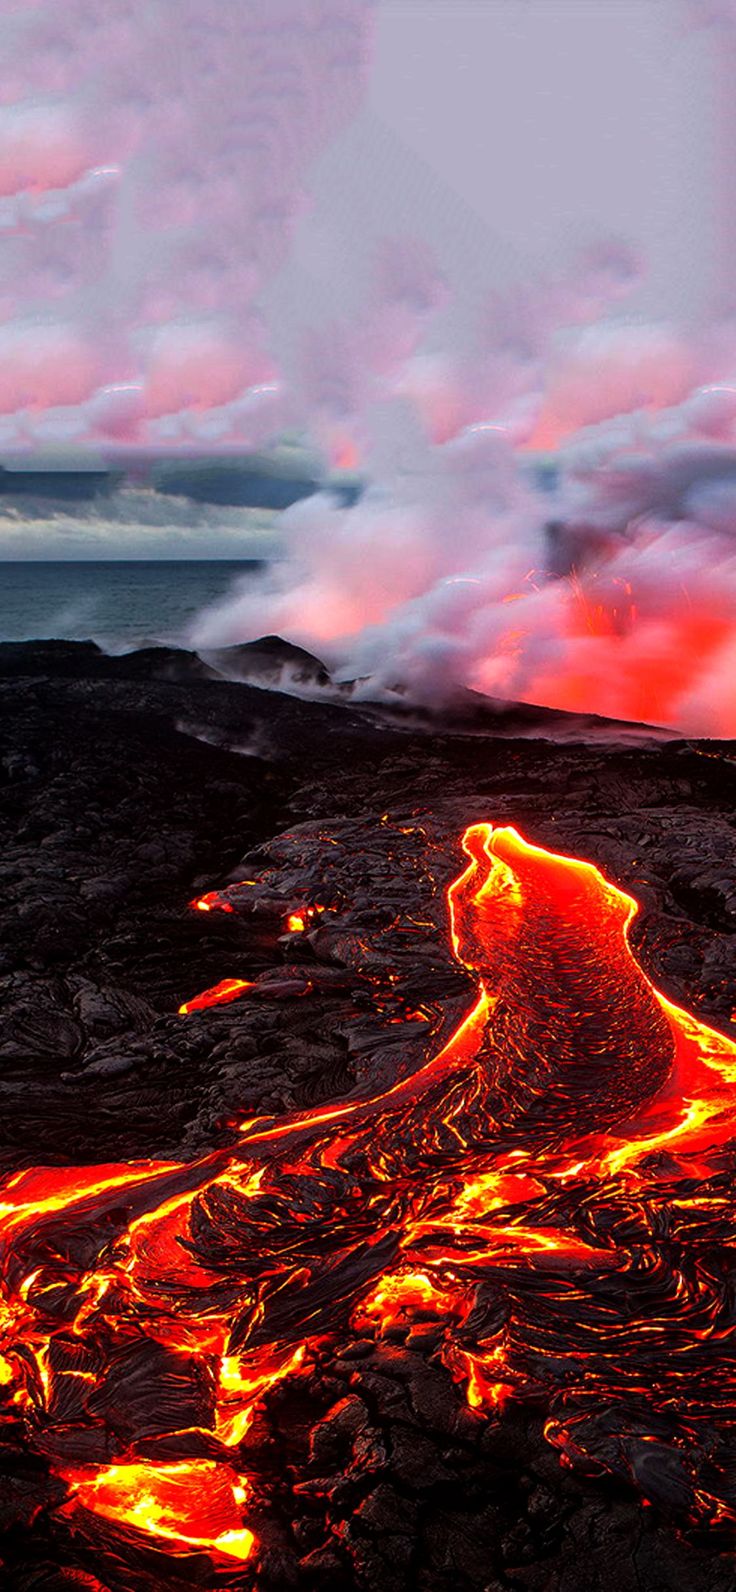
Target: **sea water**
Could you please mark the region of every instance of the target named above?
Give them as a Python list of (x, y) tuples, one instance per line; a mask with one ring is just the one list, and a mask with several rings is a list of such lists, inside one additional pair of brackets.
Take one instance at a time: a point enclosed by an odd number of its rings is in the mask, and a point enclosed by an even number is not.
[(186, 645), (189, 625), (199, 610), (222, 598), (233, 584), (264, 566), (256, 560), (22, 561), (0, 562), (0, 641), (43, 639), (93, 640), (107, 650), (120, 651), (157, 643)]

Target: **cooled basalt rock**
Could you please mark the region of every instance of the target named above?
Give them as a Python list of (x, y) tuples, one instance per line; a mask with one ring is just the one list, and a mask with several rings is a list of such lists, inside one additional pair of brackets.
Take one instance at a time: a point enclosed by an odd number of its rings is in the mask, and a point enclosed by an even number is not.
[[(214, 681), (103, 679), (92, 668), (67, 681), (31, 658), (3, 692), (0, 753), (11, 765), (0, 788), (4, 1005), (0, 1075), (4, 1168), (158, 1159), (183, 1164), (233, 1146), (236, 1122), (373, 1094), (415, 1071), (450, 1038), (478, 982), (451, 954), (444, 892), (462, 863), (456, 841), (469, 821), (514, 824), (537, 844), (590, 859), (644, 907), (630, 931), (637, 956), (664, 992), (724, 1029), (736, 1000), (727, 900), (736, 886), (730, 844), (735, 775), (729, 746), (592, 747), (387, 730), (355, 711), (267, 696), (274, 761), (238, 757), (175, 729), (190, 715), (233, 740), (262, 709), (262, 693)], [(539, 1592), (640, 1592), (641, 1586), (730, 1592), (733, 1566), (726, 1537), (678, 1538), (695, 1474), (672, 1454), (672, 1404), (656, 1430), (615, 1400), (601, 1425), (601, 1365), (590, 1361), (588, 1408), (576, 1410), (576, 1445), (589, 1462), (566, 1470), (542, 1435), (542, 1411), (513, 1401), (495, 1415), (474, 1413), (440, 1355), (447, 1313), (417, 1308), (317, 1345), (300, 1373), (271, 1388), (236, 1452), (257, 1490), (248, 1515), (263, 1547), (257, 1565), (214, 1565), (201, 1551), (173, 1559), (88, 1514), (83, 1528), (62, 1510), (67, 1493), (48, 1463), (105, 1464), (130, 1433), (167, 1463), (181, 1450), (170, 1428), (206, 1422), (211, 1399), (196, 1365), (143, 1341), (123, 1355), (83, 1418), (85, 1376), (60, 1382), (68, 1414), (33, 1452), (17, 1413), (1, 1428), (5, 1526), (0, 1577), (15, 1589), (81, 1587), (129, 1592), (209, 1586), (411, 1589), (539, 1588)], [(717, 1272), (725, 1312), (731, 1284), (719, 1213), (730, 1196), (733, 1151), (724, 1141), (715, 1167), (683, 1189), (677, 1153), (657, 1151), (655, 1170), (695, 1204), (655, 1217), (663, 1250)], [(562, 1336), (579, 1353), (596, 1341), (574, 1338), (563, 1273), (509, 1270), (476, 1303), (488, 1327), (503, 1321), (509, 1287), (527, 1324), (544, 1319), (540, 1365)], [(683, 1310), (661, 1266), (645, 1267), (622, 1287), (604, 1275), (577, 1277), (601, 1322), (626, 1298), (654, 1326), (646, 1386)], [(594, 1183), (580, 1219), (588, 1246), (647, 1245), (654, 1208), (601, 1200)], [(180, 1002), (226, 977), (305, 987), (305, 996), (238, 1001), (178, 1018)], [(674, 1355), (704, 1398), (727, 1361), (727, 1334), (698, 1382), (697, 1359)], [(241, 909), (227, 879), (257, 878), (268, 911)], [(192, 911), (187, 903), (208, 890), (232, 895), (233, 913)], [(283, 919), (316, 904), (320, 912), (291, 933)], [(697, 1464), (721, 1460), (711, 1437)], [(706, 1296), (688, 1282), (688, 1313)], [(572, 1209), (561, 1185), (555, 1217)], [(631, 1478), (651, 1502), (642, 1512)], [(97, 1242), (86, 1228), (73, 1243)]]

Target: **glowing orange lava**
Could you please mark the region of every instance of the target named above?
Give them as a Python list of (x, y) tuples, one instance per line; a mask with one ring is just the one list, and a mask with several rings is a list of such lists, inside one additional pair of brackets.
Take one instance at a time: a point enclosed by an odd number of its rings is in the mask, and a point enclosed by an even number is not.
[(205, 913), (215, 910), (217, 910), (227, 913), (233, 913), (233, 908), (231, 904), (223, 900), (218, 891), (212, 891), (193, 901), (189, 904), (195, 909)]
[[(251, 1482), (239, 1451), (257, 1404), (277, 1381), (307, 1373), (310, 1349), (358, 1328), (376, 1337), (406, 1322), (419, 1336), (432, 1324), (431, 1346), (479, 1417), (501, 1419), (509, 1400), (530, 1395), (548, 1405), (547, 1437), (571, 1463), (619, 1471), (648, 1494), (640, 1444), (656, 1442), (688, 1470), (686, 1519), (736, 1523), (729, 1433), (736, 1428), (736, 1340), (727, 1257), (736, 1244), (727, 1147), (735, 1132), (736, 1044), (660, 995), (637, 963), (627, 937), (638, 904), (590, 864), (530, 845), (516, 830), (473, 824), (462, 838), (468, 866), (447, 892), (453, 953), (477, 980), (476, 1001), (442, 1051), (384, 1093), (241, 1124), (237, 1143), (193, 1163), (34, 1169), (9, 1178), (1, 1192), (0, 1394), (69, 1486), (64, 1512), (78, 1523), (97, 1516), (123, 1541), (146, 1539), (171, 1556), (206, 1551), (214, 1563), (248, 1559), (258, 1548), (247, 1518)], [(236, 998), (249, 984), (227, 979), (181, 1011)], [(141, 1385), (151, 1393), (130, 1415), (128, 1387)]]
[(71, 1470), (64, 1475), (72, 1490), (72, 1501), (95, 1514), (171, 1543), (172, 1551), (205, 1549), (214, 1558), (247, 1560), (254, 1547), (254, 1535), (241, 1525), (242, 1508), (247, 1498), (247, 1483), (213, 1461), (201, 1460), (158, 1465), (112, 1464), (89, 1472)]
[(220, 981), (217, 985), (208, 989), (179, 1006), (179, 1014), (185, 1015), (193, 1011), (205, 1009), (214, 1005), (227, 1003), (239, 998), (246, 991), (254, 987), (252, 982), (234, 978)]

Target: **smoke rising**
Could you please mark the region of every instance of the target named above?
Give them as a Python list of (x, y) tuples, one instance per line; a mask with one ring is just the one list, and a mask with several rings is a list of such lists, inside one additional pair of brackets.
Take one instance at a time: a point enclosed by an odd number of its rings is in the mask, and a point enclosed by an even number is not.
[[(357, 678), (364, 693), (441, 704), (465, 688), (716, 734), (736, 733), (731, 664), (736, 642), (736, 327), (692, 333), (626, 316), (626, 298), (647, 264), (619, 238), (591, 243), (568, 272), (486, 300), (467, 343), (447, 348), (438, 329), (449, 293), (444, 277), (421, 240), (389, 237), (380, 247), (363, 317), (339, 320), (308, 335), (298, 371), (278, 370), (258, 306), (259, 293), (285, 260), (305, 199), (310, 164), (363, 97), (373, 7), (368, 0), (279, 0), (279, 6), (198, 0), (37, 0), (11, 7), (0, 48), (0, 222), (5, 244), (0, 267), (0, 447), (8, 453), (60, 445), (162, 451), (256, 446), (304, 421), (332, 467), (360, 472), (368, 487), (351, 508), (325, 493), (286, 511), (281, 525), (289, 552), (264, 581), (198, 618), (192, 640), (209, 648), (275, 631), (323, 655), (340, 678)], [(736, 0), (692, 5), (692, 22), (731, 36)], [(554, 473), (541, 491), (539, 456), (554, 456)]]
[(326, 492), (288, 510), (281, 523), (288, 554), (261, 582), (198, 617), (191, 640), (203, 648), (242, 641), (273, 630), (322, 655), (339, 678), (359, 680), (358, 692), (385, 700), (398, 692), (419, 704), (446, 705), (465, 687), (502, 697), (666, 725), (692, 734), (736, 735), (736, 350), (733, 326), (692, 334), (627, 318), (620, 297), (636, 279), (638, 264), (617, 245), (587, 252), (564, 282), (541, 284), (486, 306), (472, 351), (452, 357), (431, 346), (431, 321), (442, 291), (423, 258), (413, 291), (406, 251), (403, 273), (386, 273), (362, 327), (333, 327), (328, 347), (305, 349), (317, 422), (359, 461), (367, 486), (360, 501), (345, 508)]

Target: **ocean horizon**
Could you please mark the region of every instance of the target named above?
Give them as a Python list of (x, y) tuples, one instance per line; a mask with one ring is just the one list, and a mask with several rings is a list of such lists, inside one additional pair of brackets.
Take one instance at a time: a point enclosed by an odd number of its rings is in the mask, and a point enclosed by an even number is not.
[(189, 628), (198, 612), (223, 598), (236, 582), (264, 567), (264, 559), (99, 559), (78, 560), (11, 559), (0, 561), (0, 642), (40, 640), (93, 640), (107, 650), (122, 651), (153, 644), (186, 645)]

